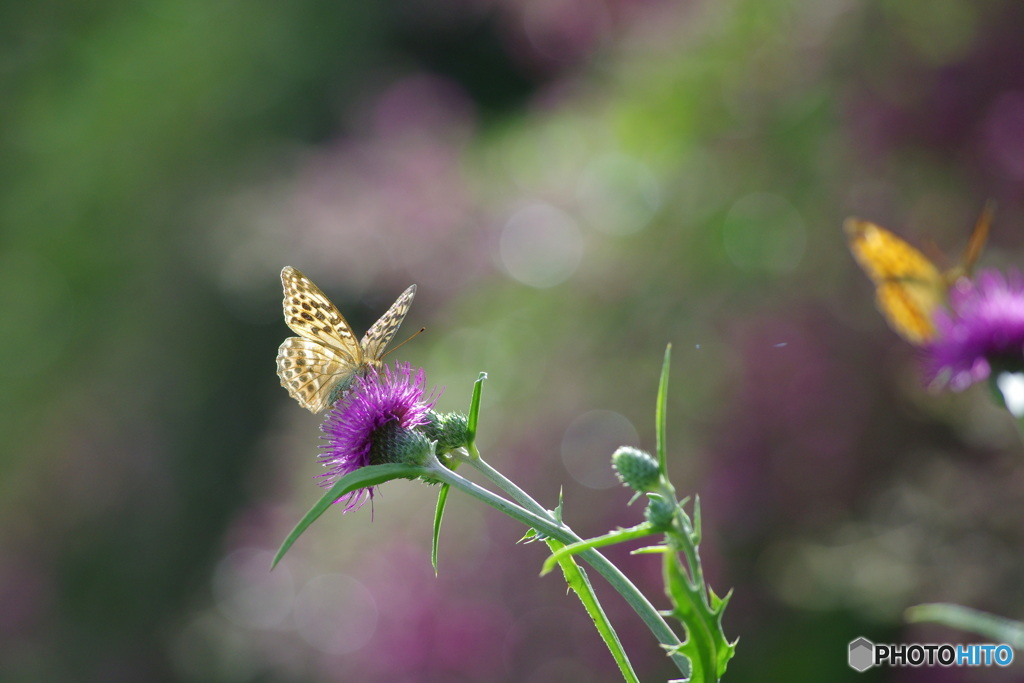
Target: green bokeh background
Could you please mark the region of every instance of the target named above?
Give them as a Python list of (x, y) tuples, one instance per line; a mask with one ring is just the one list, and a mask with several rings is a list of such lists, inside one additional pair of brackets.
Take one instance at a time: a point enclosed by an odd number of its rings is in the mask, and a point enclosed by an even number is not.
[[(961, 642), (963, 634), (902, 624), (901, 610), (918, 602), (953, 601), (1016, 618), (1024, 617), (1024, 466), (1014, 426), (978, 388), (957, 396), (925, 391), (914, 351), (885, 327), (839, 226), (851, 213), (882, 223), (951, 266), (986, 198), (1000, 202), (985, 268), (1019, 264), (1024, 180), (1024, 10), (1010, 0), (753, 1), (691, 2), (448, 0), (383, 3), (180, 1), (0, 3), (0, 608), (0, 680), (373, 681), (615, 681), (617, 671), (579, 606), (554, 576), (538, 579), (542, 547), (514, 545), (523, 529), (453, 495), (436, 580), (428, 562), (433, 489), (405, 481), (388, 484), (370, 511), (324, 516), (271, 575), (268, 555), (317, 496), (318, 420), (289, 400), (273, 372), (277, 345), (289, 333), (281, 320), (279, 269), (292, 264), (316, 280), (361, 333), (411, 281), (420, 288), (404, 331), (429, 330), (395, 355), (425, 368), (445, 410), (466, 409), (476, 373), (487, 370), (480, 439), (485, 457), (551, 507), (563, 490), (566, 520), (583, 536), (637, 523), (642, 512), (610, 478), (607, 459), (623, 441), (653, 449), (653, 400), (664, 345), (674, 343), (669, 422), (670, 469), (680, 493), (702, 495), (706, 572), (718, 593), (736, 588), (724, 628), (741, 642), (726, 680), (846, 681), (845, 644), (861, 635), (878, 642)], [(606, 596), (642, 680), (666, 680), (673, 671), (629, 608)], [(1019, 664), (1006, 671), (871, 671), (862, 680), (1019, 680)], [(610, 553), (662, 605), (657, 559)]]

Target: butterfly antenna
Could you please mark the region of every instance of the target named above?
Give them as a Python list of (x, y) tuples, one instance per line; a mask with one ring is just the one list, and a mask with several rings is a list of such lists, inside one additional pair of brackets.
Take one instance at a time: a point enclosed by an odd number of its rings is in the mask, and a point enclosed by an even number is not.
[(403, 346), (421, 333), (427, 330), (425, 327), (422, 327), (406, 339), (396, 346), (390, 349), (381, 356), (381, 361), (391, 353), (397, 350)]

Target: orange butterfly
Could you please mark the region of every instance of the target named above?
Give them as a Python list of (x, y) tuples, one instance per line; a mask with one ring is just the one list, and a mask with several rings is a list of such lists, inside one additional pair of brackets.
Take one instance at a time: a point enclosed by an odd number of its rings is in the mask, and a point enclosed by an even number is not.
[(921, 252), (894, 234), (870, 222), (850, 217), (843, 224), (849, 239), (849, 247), (861, 267), (876, 286), (876, 303), (891, 328), (910, 343), (917, 345), (925, 344), (933, 338), (935, 330), (932, 318), (936, 309), (945, 304), (949, 288), (961, 277), (969, 276), (987, 240), (995, 205), (989, 202), (977, 220), (960, 263), (943, 272)]

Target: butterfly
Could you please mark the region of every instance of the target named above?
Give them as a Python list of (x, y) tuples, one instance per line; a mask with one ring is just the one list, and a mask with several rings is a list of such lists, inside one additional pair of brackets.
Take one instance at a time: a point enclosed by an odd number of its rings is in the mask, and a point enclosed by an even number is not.
[(350, 326), (337, 308), (317, 286), (297, 269), (287, 266), (280, 272), (284, 293), (283, 306), (286, 324), (300, 336), (287, 338), (278, 349), (277, 372), (282, 384), (301, 406), (317, 414), (334, 403), (351, 385), (357, 374), (365, 374), (369, 369), (381, 367), (385, 349), (397, 332), (411, 305), (416, 291), (415, 284), (406, 289), (379, 320), (374, 323), (358, 343)]
[(935, 329), (932, 317), (936, 310), (946, 302), (949, 289), (958, 279), (969, 275), (987, 240), (994, 209), (993, 203), (988, 203), (975, 225), (960, 263), (953, 268), (943, 271), (921, 252), (891, 232), (870, 222), (848, 217), (843, 226), (849, 238), (849, 247), (855, 258), (876, 287), (876, 303), (891, 328), (910, 343), (917, 345), (926, 344), (935, 336)]

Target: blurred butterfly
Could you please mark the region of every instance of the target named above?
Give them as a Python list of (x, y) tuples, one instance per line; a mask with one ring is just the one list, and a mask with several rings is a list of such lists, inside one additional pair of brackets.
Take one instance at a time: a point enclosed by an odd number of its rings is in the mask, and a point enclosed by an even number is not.
[(358, 343), (350, 326), (336, 307), (318, 287), (297, 269), (287, 266), (281, 272), (284, 293), (283, 306), (286, 324), (300, 337), (289, 337), (280, 345), (277, 360), (277, 371), (282, 384), (301, 406), (315, 413), (321, 412), (335, 402), (351, 385), (356, 375), (381, 366), (385, 349), (397, 332), (409, 309), (416, 291), (415, 284), (405, 290), (378, 321), (374, 323)]
[(961, 277), (969, 276), (987, 240), (994, 209), (993, 203), (988, 203), (975, 225), (960, 264), (943, 272), (922, 253), (896, 235), (872, 223), (849, 217), (844, 224), (851, 251), (861, 267), (876, 286), (876, 303), (891, 328), (910, 343), (921, 346), (931, 340), (935, 333), (932, 317), (936, 309), (945, 304), (949, 288)]

